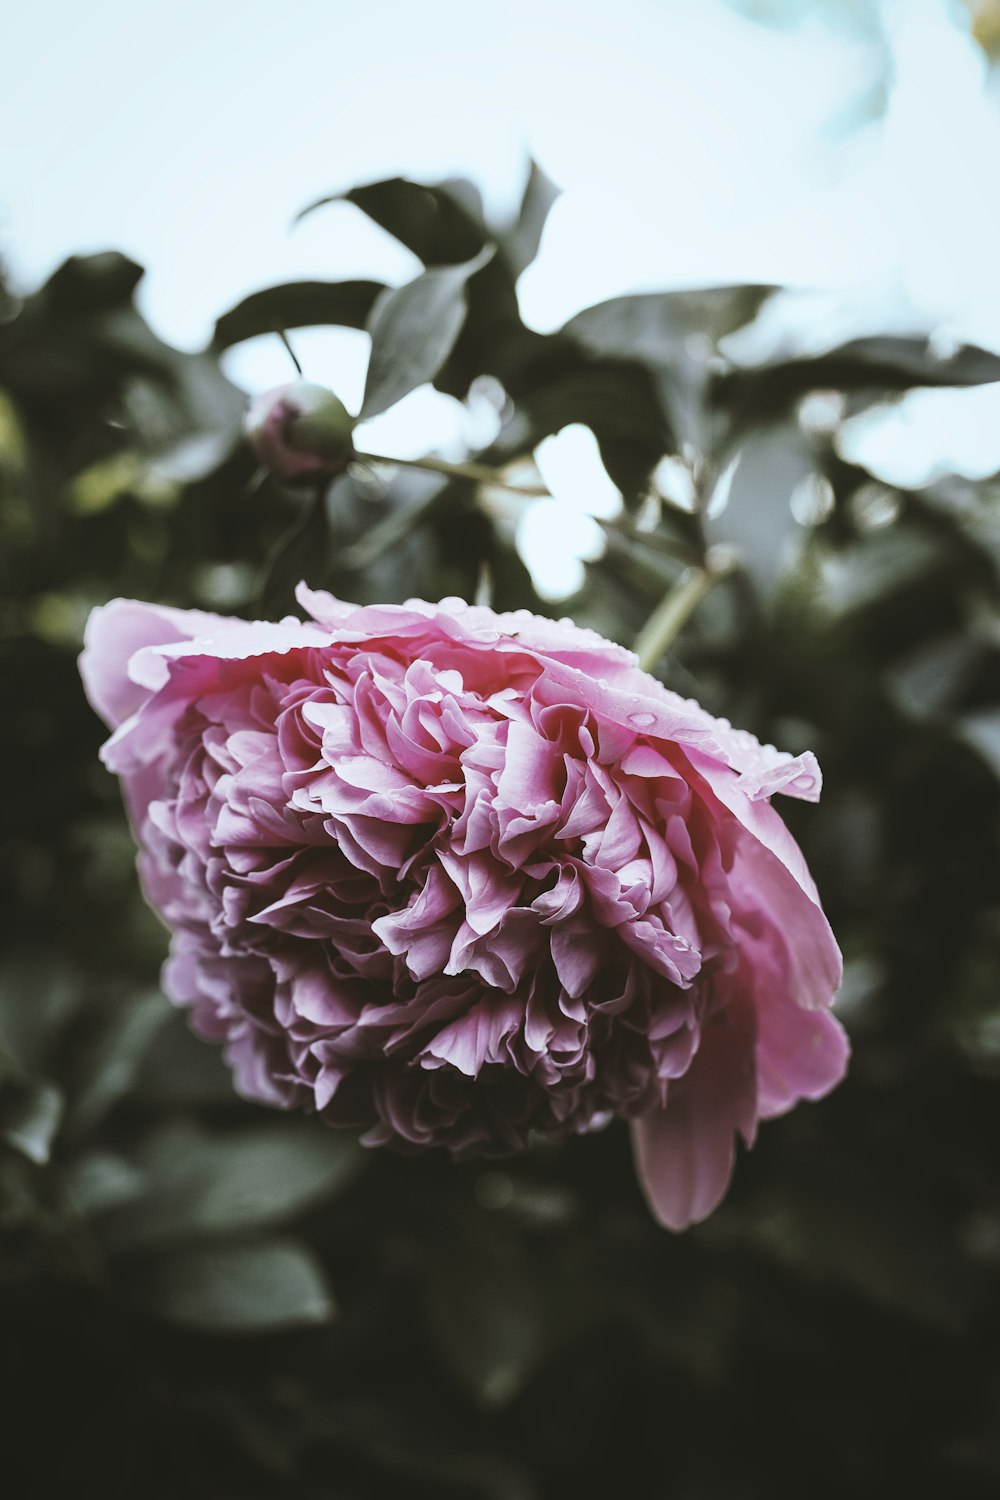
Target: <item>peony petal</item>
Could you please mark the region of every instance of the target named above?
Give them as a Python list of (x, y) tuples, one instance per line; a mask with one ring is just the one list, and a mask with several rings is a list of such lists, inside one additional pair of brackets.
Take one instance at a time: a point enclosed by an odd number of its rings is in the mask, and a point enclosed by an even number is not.
[(756, 1085), (753, 1067), (754, 1024), (751, 1007), (745, 1001), (714, 1016), (703, 1028), (700, 1046), (686, 1075), (670, 1083), (665, 1107), (632, 1122), (633, 1147), (640, 1184), (655, 1218), (668, 1229), (679, 1231), (706, 1218), (724, 1197), (733, 1170), (735, 1133), (738, 1129), (748, 1143), (752, 1140), (756, 1121)]
[(802, 1100), (818, 1100), (831, 1091), (845, 1076), (850, 1054), (850, 1043), (840, 1023), (827, 1011), (803, 1010), (776, 993), (767, 1005), (759, 1007), (756, 1062), (758, 1080), (758, 1115), (766, 1120), (785, 1113)]
[(130, 672), (130, 660), (145, 648), (188, 641), (199, 633), (232, 628), (235, 622), (203, 612), (182, 610), (119, 598), (92, 611), (87, 623), (79, 666), (88, 699), (110, 728), (115, 728), (131, 715), (165, 679), (165, 674), (156, 669), (148, 679), (141, 671)]

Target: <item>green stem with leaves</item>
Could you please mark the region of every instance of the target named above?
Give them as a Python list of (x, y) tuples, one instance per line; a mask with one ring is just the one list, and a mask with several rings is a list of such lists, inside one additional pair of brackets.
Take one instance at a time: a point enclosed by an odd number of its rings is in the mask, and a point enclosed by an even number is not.
[(546, 486), (538, 484), (517, 484), (504, 478), (502, 474), (490, 467), (472, 462), (453, 462), (428, 456), (418, 459), (393, 457), (357, 452), (353, 455), (357, 462), (369, 465), (387, 464), (426, 471), (454, 479), (464, 480), (481, 485), (495, 487), (527, 497), (548, 497), (551, 493)]
[(718, 581), (732, 571), (733, 563), (728, 557), (713, 562), (711, 549), (706, 555), (703, 565), (689, 569), (666, 594), (640, 630), (633, 647), (641, 669), (651, 672), (678, 636), (692, 614)]

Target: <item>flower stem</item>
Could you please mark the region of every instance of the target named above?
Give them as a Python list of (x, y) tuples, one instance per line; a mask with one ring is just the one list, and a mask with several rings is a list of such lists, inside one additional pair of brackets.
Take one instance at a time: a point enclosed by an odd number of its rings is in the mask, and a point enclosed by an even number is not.
[(357, 462), (368, 464), (387, 464), (418, 469), (452, 478), (465, 480), (482, 485), (496, 487), (528, 497), (547, 497), (551, 492), (543, 485), (528, 485), (516, 484), (503, 478), (499, 472), (487, 466), (471, 462), (453, 462), (428, 456), (418, 459), (393, 457), (357, 452), (353, 455)]
[(673, 643), (694, 611), (711, 590), (715, 583), (732, 570), (733, 562), (726, 556), (714, 562), (710, 550), (701, 566), (688, 569), (676, 585), (669, 590), (642, 627), (633, 645), (640, 668), (650, 672)]
[(303, 369), (299, 359), (292, 345), (286, 330), (278, 328), (277, 333), (287, 352), (300, 378), (303, 376)]

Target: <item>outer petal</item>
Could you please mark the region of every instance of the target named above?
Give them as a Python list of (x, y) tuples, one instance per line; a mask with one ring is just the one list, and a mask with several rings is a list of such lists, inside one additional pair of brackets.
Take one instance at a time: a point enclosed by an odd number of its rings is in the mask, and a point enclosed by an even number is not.
[(795, 757), (759, 742), (750, 732), (734, 730), (727, 721), (715, 718), (693, 701), (682, 698), (636, 667), (594, 679), (565, 660), (552, 659), (545, 664), (544, 685), (550, 702), (577, 703), (599, 714), (606, 724), (620, 726), (637, 741), (676, 743), (703, 762), (738, 772), (736, 784), (744, 798), (765, 798), (779, 791), (811, 801), (819, 800), (822, 779), (814, 756), (810, 753)]
[(178, 609), (118, 598), (92, 611), (87, 623), (79, 667), (89, 702), (111, 728), (115, 728), (138, 708), (157, 684), (129, 671), (130, 660), (142, 649), (191, 640), (194, 636), (230, 628), (235, 622), (219, 616), (198, 611)]
[(803, 1099), (816, 1100), (830, 1092), (845, 1076), (850, 1053), (849, 1041), (841, 1025), (829, 1012), (801, 1009), (785, 998), (777, 997), (758, 1010), (758, 1036), (756, 1057), (758, 1084), (758, 1114), (761, 1119), (772, 1118), (787, 1112)]
[(706, 1218), (724, 1197), (733, 1170), (735, 1133), (738, 1129), (748, 1142), (753, 1138), (756, 1122), (756, 1081), (753, 1067), (754, 1025), (752, 1008), (747, 1003), (721, 1011), (705, 1024), (700, 1047), (686, 1075), (670, 1083), (666, 1106), (633, 1122), (632, 1137), (637, 1174), (652, 1213), (663, 1226), (678, 1232)]
[(820, 904), (816, 889), (800, 849), (775, 810), (766, 802), (752, 802), (743, 794), (731, 773), (697, 756), (697, 768), (715, 796), (743, 828), (730, 880), (734, 903), (748, 912), (760, 911), (784, 937), (787, 961), (782, 991), (799, 1005), (817, 1009), (830, 1005), (843, 977), (841, 953)]

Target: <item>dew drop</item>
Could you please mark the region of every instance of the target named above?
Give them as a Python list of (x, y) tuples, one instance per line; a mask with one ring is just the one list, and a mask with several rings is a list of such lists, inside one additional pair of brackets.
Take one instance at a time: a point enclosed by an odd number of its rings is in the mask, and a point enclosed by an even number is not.
[(628, 714), (629, 720), (635, 727), (644, 728), (652, 726), (656, 721), (656, 715), (651, 712), (636, 712)]

